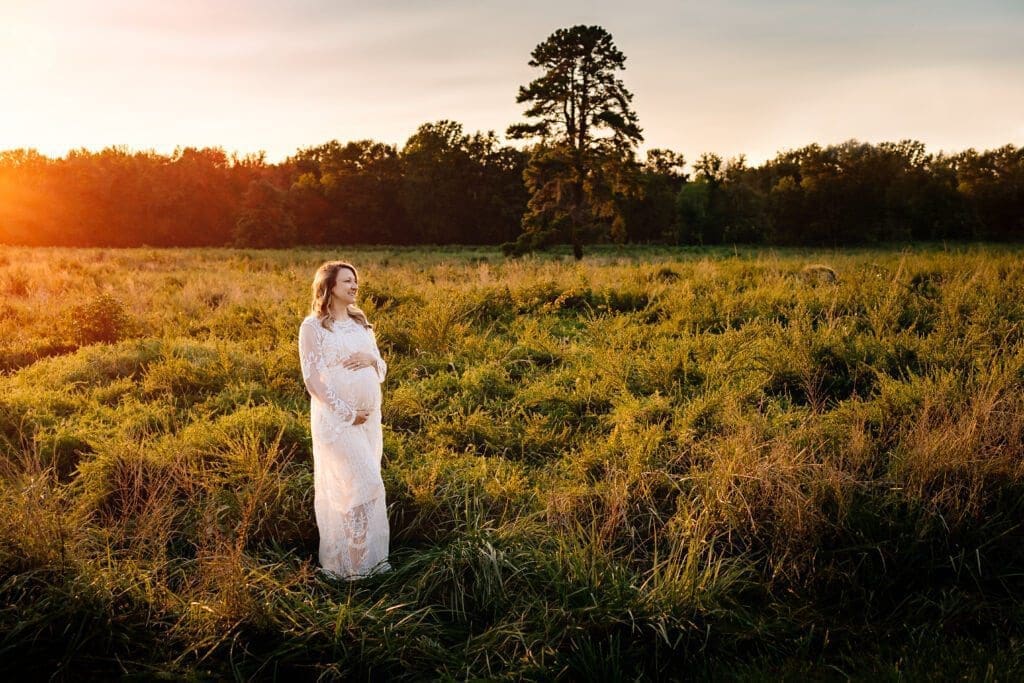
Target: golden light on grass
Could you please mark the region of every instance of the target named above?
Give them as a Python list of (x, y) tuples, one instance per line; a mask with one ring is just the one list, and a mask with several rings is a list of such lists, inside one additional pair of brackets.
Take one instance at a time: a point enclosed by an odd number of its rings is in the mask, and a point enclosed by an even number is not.
[[(1022, 282), (1014, 249), (979, 247), (961, 251), (753, 252), (704, 255), (658, 250), (597, 253), (578, 265), (547, 257), (507, 261), (494, 252), (360, 250), (345, 254), (362, 268), (366, 301), (391, 368), (385, 403), (385, 470), (395, 536), (395, 574), (338, 591), (314, 573), (308, 416), (293, 344), (309, 274), (322, 257), (308, 251), (0, 250), (0, 364), (0, 560), (11, 577), (3, 590), (18, 612), (0, 612), (27, 653), (55, 654), (88, 667), (109, 659), (177, 673), (217, 667), (220, 656), (233, 656), (234, 671), (258, 672), (268, 658), (323, 672), (353, 673), (356, 660), (336, 661), (337, 649), (374, 653), (375, 666), (449, 672), (455, 642), (460, 670), (486, 676), (561, 667), (583, 674), (599, 663), (658, 675), (702, 660), (741, 661), (745, 646), (771, 644), (789, 658), (792, 632), (810, 633), (820, 626), (807, 601), (825, 593), (838, 605), (816, 607), (850, 637), (875, 637), (860, 621), (864, 591), (893, 623), (935, 625), (916, 605), (963, 589), (983, 615), (1003, 614), (1018, 551), (1022, 372)], [(89, 637), (66, 638), (66, 624), (96, 618), (118, 623), (124, 640), (99, 645)], [(826, 659), (870, 656), (868, 667), (888, 667), (888, 650), (805, 645)], [(620, 628), (653, 635), (580, 650), (579, 633), (599, 643)], [(72, 312), (52, 303), (73, 289), (83, 305)], [(808, 277), (806, 265), (827, 266), (836, 277)], [(436, 302), (427, 306), (423, 283), (430, 280)]]

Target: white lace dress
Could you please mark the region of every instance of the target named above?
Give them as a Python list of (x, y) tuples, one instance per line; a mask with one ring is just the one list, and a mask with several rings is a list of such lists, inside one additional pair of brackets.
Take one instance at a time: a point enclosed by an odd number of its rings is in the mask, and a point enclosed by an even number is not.
[[(315, 317), (309, 316), (300, 324), (299, 349), (304, 382), (311, 396), (311, 427), (314, 467), (314, 504), (316, 521), (320, 535), (319, 560), (325, 571), (340, 578), (350, 579), (388, 569), (389, 528), (386, 513), (385, 492), (381, 475), (382, 440), (380, 384), (386, 375), (387, 366), (379, 353), (374, 334), (352, 319), (334, 323), (331, 330), (325, 329)], [(375, 356), (376, 366), (352, 371), (341, 366), (346, 357), (359, 350)], [(361, 425), (353, 425), (355, 410), (370, 409), (370, 417)]]

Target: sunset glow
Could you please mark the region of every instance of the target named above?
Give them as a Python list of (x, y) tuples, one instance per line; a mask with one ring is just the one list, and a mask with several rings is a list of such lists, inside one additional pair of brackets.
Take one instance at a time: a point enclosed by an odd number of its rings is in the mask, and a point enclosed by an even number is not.
[(644, 130), (646, 148), (667, 146), (692, 159), (705, 150), (761, 161), (786, 148), (858, 138), (867, 141), (919, 138), (935, 151), (1024, 144), (1024, 46), (1024, 5), (989, 1), (958, 10), (953, 3), (827, 3), (820, 7), (800, 4), (644, 2), (625, 5), (601, 2), (491, 4), (460, 1), (424, 4), (404, 2), (371, 9), (351, 3), (137, 3), (114, 0), (86, 4), (60, 1), (34, 3), (2, 0), (0, 93), (0, 149), (35, 148), (48, 155), (117, 145), (168, 152), (179, 146), (218, 146), (243, 153), (265, 150), (270, 161), (279, 161), (299, 148), (331, 140), (373, 139), (400, 145), (422, 123), (446, 118), (462, 122), (467, 130), (503, 130), (520, 117), (516, 89), (535, 75), (527, 64), (530, 50), (556, 28), (574, 23), (597, 23), (608, 29), (628, 59), (624, 78)]

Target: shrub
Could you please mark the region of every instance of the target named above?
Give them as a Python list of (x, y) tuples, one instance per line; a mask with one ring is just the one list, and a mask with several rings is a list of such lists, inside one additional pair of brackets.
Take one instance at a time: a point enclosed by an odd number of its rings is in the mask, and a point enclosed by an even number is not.
[(508, 378), (508, 374), (504, 367), (493, 361), (469, 368), (461, 375), (460, 382), (467, 407), (492, 401), (506, 399), (514, 393), (514, 389)]
[(117, 341), (132, 333), (133, 321), (120, 300), (108, 293), (103, 293), (71, 308), (68, 317), (67, 323), (73, 337), (78, 344), (109, 343)]
[(68, 353), (75, 350), (77, 346), (53, 339), (37, 338), (12, 346), (6, 346), (0, 347), (0, 372), (11, 372), (32, 364), (38, 360)]
[(59, 481), (68, 481), (83, 458), (91, 454), (93, 450), (89, 435), (58, 428), (54, 430), (47, 430), (36, 434), (34, 447), (38, 455), (40, 464), (46, 467), (52, 467)]
[(277, 448), (282, 454), (308, 462), (312, 459), (308, 418), (301, 418), (296, 414), (273, 405), (239, 406), (235, 411), (211, 421), (196, 421), (180, 433), (181, 439), (195, 449), (206, 452), (221, 450), (241, 441), (248, 440), (253, 442), (253, 447), (264, 449)]

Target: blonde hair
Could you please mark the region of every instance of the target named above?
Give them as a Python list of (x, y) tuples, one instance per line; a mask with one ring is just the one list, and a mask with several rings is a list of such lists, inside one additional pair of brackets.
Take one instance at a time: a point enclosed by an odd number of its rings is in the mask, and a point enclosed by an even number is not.
[[(329, 261), (322, 264), (316, 272), (312, 285), (312, 300), (310, 314), (316, 317), (324, 328), (330, 330), (332, 320), (330, 310), (330, 305), (333, 298), (333, 290), (335, 286), (339, 271), (343, 268), (350, 270), (358, 284), (358, 274), (354, 266), (344, 261)], [(347, 307), (348, 314), (358, 323), (368, 330), (373, 328), (363, 311), (353, 304)]]

